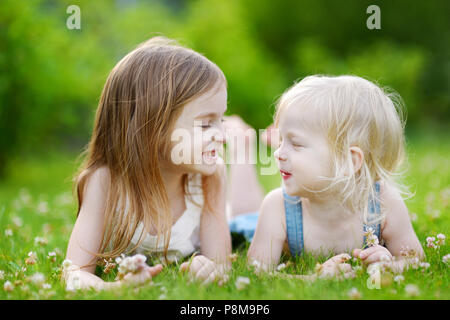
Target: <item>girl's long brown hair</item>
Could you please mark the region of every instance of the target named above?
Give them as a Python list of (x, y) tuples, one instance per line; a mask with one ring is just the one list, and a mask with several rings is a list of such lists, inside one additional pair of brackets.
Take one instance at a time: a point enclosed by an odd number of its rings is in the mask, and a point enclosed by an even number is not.
[[(78, 217), (83, 199), (83, 193), (85, 185), (90, 176), (100, 167), (108, 167), (110, 175), (110, 184), (106, 200), (102, 241), (98, 253), (93, 253), (98, 258), (111, 258), (119, 255), (127, 250), (140, 222), (144, 223), (144, 230), (148, 230), (152, 227), (157, 230), (157, 240), (164, 235), (165, 255), (169, 244), (172, 219), (168, 198), (161, 175), (160, 162), (170, 154), (170, 135), (174, 124), (181, 112), (184, 105), (210, 90), (221, 82), (226, 85), (225, 77), (222, 72), (216, 65), (200, 54), (164, 37), (154, 37), (140, 45), (118, 62), (109, 74), (103, 89), (96, 114), (92, 137), (87, 147), (81, 155), (85, 158), (74, 179), (74, 186), (78, 199)], [(217, 173), (202, 179), (206, 211), (212, 212), (211, 197), (219, 183), (219, 177)], [(131, 251), (138, 247), (144, 238), (142, 233), (138, 242)], [(185, 192), (187, 179), (184, 179)], [(126, 209), (126, 199), (128, 199), (128, 208)]]

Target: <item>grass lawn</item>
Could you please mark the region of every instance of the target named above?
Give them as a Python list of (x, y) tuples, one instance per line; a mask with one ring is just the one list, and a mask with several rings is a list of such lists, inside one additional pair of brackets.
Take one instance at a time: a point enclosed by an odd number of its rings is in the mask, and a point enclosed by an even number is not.
[[(177, 265), (168, 266), (148, 285), (136, 288), (125, 288), (112, 292), (66, 292), (59, 280), (61, 267), (70, 233), (74, 223), (76, 206), (71, 194), (71, 176), (76, 168), (75, 159), (77, 155), (54, 154), (28, 159), (17, 159), (10, 168), (8, 177), (0, 183), (0, 299), (350, 299), (349, 292), (353, 287), (357, 289), (362, 299), (450, 299), (449, 282), (449, 268), (442, 259), (449, 251), (448, 241), (438, 249), (426, 248), (426, 238), (441, 233), (449, 237), (450, 215), (450, 162), (449, 155), (450, 139), (442, 135), (426, 136), (417, 134), (408, 140), (409, 169), (406, 181), (416, 196), (406, 201), (414, 228), (424, 248), (429, 268), (411, 269), (404, 273), (403, 282), (385, 281), (380, 289), (369, 289), (367, 285), (368, 274), (363, 270), (359, 271), (356, 278), (348, 280), (318, 280), (314, 282), (304, 282), (300, 280), (287, 280), (280, 276), (256, 275), (246, 264), (246, 245), (234, 250), (237, 256), (229, 282), (222, 286), (215, 284), (207, 286), (189, 282), (187, 277), (178, 273)], [(281, 273), (311, 273), (317, 261), (310, 256), (289, 263)], [(262, 176), (261, 180), (266, 191), (279, 186), (279, 176)], [(45, 285), (36, 284), (29, 279), (37, 273), (43, 274)], [(32, 250), (37, 254), (37, 263), (28, 266), (25, 261)], [(235, 284), (239, 276), (249, 278), (249, 284), (239, 289)], [(104, 279), (114, 278), (114, 274), (102, 275)], [(415, 285), (414, 290), (408, 285)]]

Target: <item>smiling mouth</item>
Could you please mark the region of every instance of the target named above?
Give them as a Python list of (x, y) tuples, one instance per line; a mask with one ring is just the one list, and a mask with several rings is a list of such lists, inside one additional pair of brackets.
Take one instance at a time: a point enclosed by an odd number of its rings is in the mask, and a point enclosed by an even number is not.
[(218, 157), (218, 153), (217, 150), (213, 149), (213, 150), (203, 152), (202, 155), (206, 163), (210, 164), (215, 163)]
[(280, 171), (281, 175), (284, 180), (285, 180), (291, 177), (292, 175), (291, 173), (281, 170)]

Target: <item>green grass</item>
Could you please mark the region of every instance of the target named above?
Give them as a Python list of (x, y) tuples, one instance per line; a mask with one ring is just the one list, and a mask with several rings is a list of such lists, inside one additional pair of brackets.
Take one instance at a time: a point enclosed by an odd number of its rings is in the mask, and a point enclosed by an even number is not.
[[(351, 288), (357, 288), (363, 299), (449, 299), (449, 267), (442, 262), (442, 257), (450, 252), (447, 243), (438, 250), (426, 248), (426, 237), (442, 233), (449, 237), (450, 168), (449, 161), (450, 139), (442, 135), (425, 136), (417, 134), (408, 141), (409, 168), (406, 181), (416, 196), (406, 201), (413, 220), (413, 226), (425, 250), (430, 267), (426, 270), (410, 270), (404, 273), (405, 281), (399, 284), (394, 282), (379, 289), (369, 289), (366, 284), (369, 275), (362, 270), (355, 279), (341, 281), (335, 280), (319, 280), (311, 283), (298, 280), (289, 280), (268, 275), (256, 275), (246, 264), (246, 246), (233, 250), (238, 254), (228, 283), (223, 286), (213, 284), (206, 286), (190, 282), (187, 277), (178, 273), (176, 265), (169, 266), (148, 285), (132, 289), (124, 288), (111, 292), (66, 292), (60, 282), (60, 266), (63, 261), (67, 244), (75, 219), (76, 202), (72, 200), (70, 178), (76, 168), (75, 161), (76, 156), (56, 153), (30, 159), (18, 159), (9, 167), (7, 179), (0, 181), (0, 270), (4, 271), (3, 279), (0, 279), (0, 299), (349, 299), (348, 293)], [(311, 256), (290, 262), (283, 273), (311, 273), (317, 261)], [(44, 289), (26, 280), (37, 272), (43, 273), (50, 288)], [(275, 176), (262, 176), (261, 180), (266, 191), (279, 186), (279, 178)], [(250, 284), (240, 291), (236, 287), (235, 282), (238, 276), (250, 278)], [(410, 297), (405, 290), (406, 284), (415, 284), (419, 289), (419, 295)], [(29, 251), (37, 252), (37, 264), (26, 265), (25, 260)], [(49, 241), (46, 245), (35, 244), (35, 237), (43, 237)], [(13, 282), (14, 288), (10, 293), (4, 290), (5, 281)], [(57, 251), (56, 261), (52, 262), (47, 257), (50, 251)], [(112, 278), (115, 274), (101, 275), (105, 279)], [(6, 230), (12, 230), (12, 236), (6, 235)]]

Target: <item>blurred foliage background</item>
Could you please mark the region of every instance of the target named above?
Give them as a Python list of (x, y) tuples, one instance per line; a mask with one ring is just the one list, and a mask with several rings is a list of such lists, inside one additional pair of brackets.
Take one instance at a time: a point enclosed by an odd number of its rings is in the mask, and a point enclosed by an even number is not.
[[(399, 0), (395, 1), (355, 0), (340, 1), (324, 0), (282, 0), (278, 1), (248, 0), (172, 0), (168, 1), (86, 0), (1, 0), (0, 5), (0, 177), (7, 172), (8, 163), (19, 157), (26, 157), (51, 151), (79, 153), (89, 140), (95, 112), (102, 87), (110, 70), (126, 53), (151, 36), (162, 34), (204, 54), (224, 71), (229, 85), (229, 113), (237, 113), (255, 128), (263, 128), (271, 123), (275, 100), (297, 80), (309, 74), (353, 74), (365, 77), (397, 91), (404, 98), (408, 119), (408, 133), (417, 129), (434, 130), (439, 129), (447, 137), (450, 112), (450, 36), (450, 1)], [(381, 30), (370, 30), (366, 27), (367, 7), (375, 3), (381, 8)], [(77, 4), (81, 10), (81, 30), (69, 30), (66, 26), (67, 6)]]

